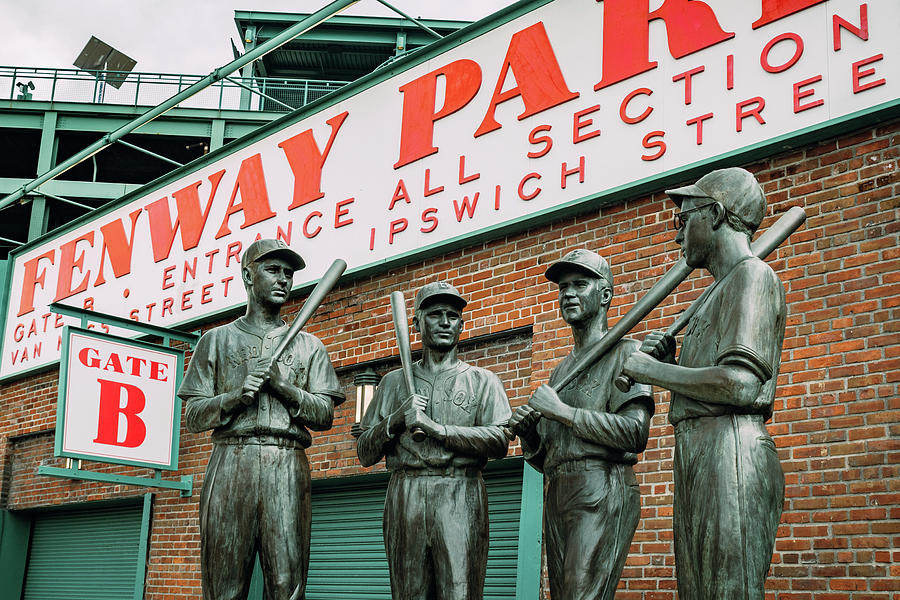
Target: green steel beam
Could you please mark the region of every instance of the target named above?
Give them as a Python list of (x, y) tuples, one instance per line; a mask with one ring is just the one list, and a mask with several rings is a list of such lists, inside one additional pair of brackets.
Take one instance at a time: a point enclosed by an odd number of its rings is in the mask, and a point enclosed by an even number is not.
[[(183, 111), (177, 115), (174, 109), (164, 116), (142, 127), (139, 134), (160, 134), (176, 136), (201, 137), (208, 135), (208, 121), (215, 118), (226, 118), (230, 121), (240, 121), (256, 125), (266, 123), (284, 114), (267, 111), (219, 111), (195, 108), (193, 113), (187, 114)], [(77, 105), (80, 110), (66, 111), (58, 110), (57, 132), (68, 131), (104, 133), (127, 124), (134, 115), (129, 111), (106, 111), (100, 110), (104, 105)], [(40, 129), (42, 126), (29, 127), (40, 120), (21, 121), (19, 113), (0, 112), (0, 127), (6, 127), (22, 129)], [(84, 107), (94, 107), (98, 110), (84, 110)], [(53, 103), (57, 108), (60, 103)]]
[(124, 146), (158, 159), (178, 167), (184, 166), (184, 164), (164, 156), (123, 140), (122, 138), (116, 141)]
[[(369, 31), (353, 31), (350, 27), (324, 32), (313, 31), (305, 35), (298, 41), (345, 44), (356, 46), (391, 46), (395, 38), (395, 30)], [(419, 45), (436, 40), (431, 36), (414, 28), (407, 31), (408, 39), (413, 40)]]
[[(44, 122), (43, 117), (45, 110), (36, 110), (31, 105), (28, 112), (15, 112), (5, 109), (0, 112), (0, 126), (9, 128), (24, 129), (42, 129)], [(27, 102), (30, 106), (31, 101)]]
[(50, 168), (54, 161), (54, 153), (58, 115), (57, 111), (48, 111), (43, 114), (42, 130), (39, 151), (38, 161), (36, 174), (44, 172)]
[(225, 130), (225, 137), (234, 139), (243, 137), (257, 130), (258, 128), (263, 126), (263, 124), (255, 124), (251, 125), (231, 122), (233, 121), (228, 121)]
[[(235, 10), (234, 17), (236, 25), (242, 34), (241, 26), (255, 23), (284, 24), (294, 22), (307, 16), (309, 13), (289, 13), (266, 11), (253, 11)], [(339, 26), (387, 28), (405, 25), (393, 17), (350, 15), (335, 15), (320, 31), (329, 32)], [(472, 21), (431, 19), (418, 19), (423, 23), (434, 29), (442, 29), (453, 30), (460, 29), (471, 24)]]
[[(258, 28), (254, 25), (249, 25), (242, 34), (241, 37), (245, 52), (251, 51), (257, 46), (258, 34)], [(258, 61), (258, 63), (250, 63), (245, 66), (241, 74), (244, 78), (251, 78), (255, 76), (254, 69), (259, 67), (260, 75), (265, 76), (265, 68), (264, 61)], [(249, 111), (251, 95), (245, 90), (241, 90), (240, 97), (240, 109)]]
[[(141, 127), (141, 133), (150, 134), (160, 134), (202, 137), (208, 133), (204, 121), (224, 117), (231, 122), (245, 122), (249, 124), (264, 124), (284, 114), (266, 111), (252, 111), (174, 108), (165, 115)], [(102, 133), (122, 126), (140, 112), (132, 107), (110, 105), (82, 104), (71, 103), (63, 107), (57, 102), (52, 104), (58, 114), (57, 123), (57, 131), (88, 131)], [(24, 114), (20, 112), (0, 111), (0, 127), (23, 129), (43, 129), (43, 113), (49, 109), (50, 103), (45, 103), (43, 107), (35, 107), (36, 102), (31, 102), (29, 108), (34, 114)]]
[(43, 183), (56, 177), (77, 164), (101, 151), (119, 139), (166, 112), (203, 89), (277, 48), (340, 11), (357, 2), (359, 0), (334, 0), (333, 2), (287, 29), (277, 36), (224, 66), (217, 69), (199, 81), (138, 117), (119, 129), (106, 134), (102, 138), (27, 184), (17, 191), (0, 200), (0, 209), (16, 201), (37, 188)]
[(89, 212), (94, 210), (94, 207), (84, 204), (59, 196), (40, 190), (35, 190), (35, 193), (56, 200), (76, 207), (81, 208)]
[(133, 600), (143, 600), (149, 537), (150, 531), (153, 496), (153, 494), (149, 492), (144, 494), (142, 511), (141, 528), (139, 540)]
[(281, 101), (258, 90), (244, 84), (230, 77), (225, 77), (228, 81), (248, 91), (253, 94), (256, 94), (280, 105), (291, 111), (295, 110), (295, 108)]
[(224, 145), (224, 138), (226, 126), (226, 121), (223, 119), (213, 119), (211, 123), (210, 132), (210, 145), (209, 147), (210, 151), (217, 149)]
[[(427, 33), (419, 29), (409, 29), (407, 32), (407, 47), (411, 46), (418, 47), (426, 45), (437, 40)], [(445, 33), (444, 36), (448, 35), (454, 32), (456, 30), (452, 30)]]
[(32, 197), (28, 234), (28, 242), (36, 239), (46, 233), (49, 220), (49, 212), (46, 205), (46, 200), (44, 195)]
[(396, 39), (395, 43), (394, 56), (398, 56), (403, 53), (407, 51), (408, 46), (407, 37), (407, 33), (403, 31), (398, 31), (396, 34)]
[[(207, 136), (208, 121), (197, 119), (188, 120), (161, 118), (141, 128), (140, 132), (133, 135), (165, 135), (182, 137), (203, 137)], [(60, 118), (59, 131), (93, 132), (102, 133), (119, 127), (128, 122), (129, 116), (118, 118), (111, 116), (100, 117), (80, 115), (67, 115)], [(165, 116), (170, 116), (172, 112)]]
[(412, 17), (398, 8), (394, 6), (385, 0), (377, 0), (377, 1), (391, 10), (399, 14), (410, 21), (418, 27), (438, 39), (442, 39), (444, 37), (420, 21)]
[(52, 467), (40, 465), (37, 470), (38, 474), (47, 476), (119, 484), (180, 490), (182, 497), (191, 497), (193, 488), (193, 477), (189, 475), (184, 475), (178, 480), (170, 480), (162, 479), (160, 471), (156, 471), (154, 477), (150, 478), (130, 476), (82, 470), (76, 466), (69, 468)]
[[(41, 189), (52, 194), (69, 198), (116, 199), (130, 192), (140, 188), (143, 184), (130, 184), (99, 182), (73, 181), (56, 179), (45, 183)], [(11, 193), (20, 187), (29, 180), (20, 178), (0, 178), (0, 194)]]
[(543, 493), (544, 484), (543, 475), (528, 464), (524, 462), (523, 471), (522, 496), (519, 527), (519, 546), (516, 571), (516, 600), (538, 600), (540, 596), (542, 531)]
[[(58, 120), (58, 113), (54, 111), (48, 111), (44, 113), (43, 118), (36, 175), (50, 169), (55, 161), (57, 147), (56, 129)], [(49, 221), (49, 212), (45, 197), (41, 195), (32, 198), (28, 235), (28, 242), (36, 239), (47, 232)]]

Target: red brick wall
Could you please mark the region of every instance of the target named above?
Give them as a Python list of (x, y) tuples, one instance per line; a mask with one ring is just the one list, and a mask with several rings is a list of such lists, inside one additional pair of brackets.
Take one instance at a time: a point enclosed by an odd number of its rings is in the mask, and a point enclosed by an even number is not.
[[(789, 311), (775, 415), (770, 425), (787, 476), (786, 500), (769, 582), (770, 597), (785, 600), (896, 600), (900, 595), (900, 441), (900, 299), (900, 185), (898, 181), (900, 123), (894, 121), (744, 166), (755, 172), (770, 198), (766, 227), (791, 206), (804, 206), (808, 223), (768, 260), (785, 283)], [(569, 332), (558, 316), (554, 288), (541, 276), (547, 265), (573, 246), (588, 246), (610, 259), (616, 284), (610, 318), (613, 324), (678, 256), (671, 229), (672, 206), (660, 192), (588, 214), (570, 218), (339, 286), (307, 328), (324, 341), (349, 393), (357, 364), (371, 362), (382, 372), (396, 366), (388, 294), (399, 289), (411, 294), (429, 279), (451, 280), (469, 299), (463, 354), (466, 359), (497, 371), (507, 386), (513, 406), (526, 402), (530, 390), (544, 382), (571, 345)], [(37, 464), (61, 465), (51, 454), (56, 394), (56, 371), (0, 386), (0, 503), (12, 510), (137, 495), (143, 490), (101, 484), (63, 481), (35, 475)], [(676, 597), (672, 540), (672, 428), (666, 423), (667, 395), (659, 391), (649, 444), (637, 467), (643, 495), (643, 513), (617, 597), (625, 599), (660, 600)], [(147, 581), (147, 600), (198, 596), (197, 492), (189, 500), (162, 489), (155, 496)], [(317, 435), (309, 455), (319, 477), (361, 473), (350, 434), (354, 408), (350, 401), (338, 409), (334, 430)], [(634, 337), (664, 327), (712, 281), (705, 273), (696, 273), (634, 330)], [(182, 433), (180, 474), (192, 474), (198, 491), (210, 447), (208, 435)], [(147, 470), (87, 464), (85, 468), (143, 475)]]

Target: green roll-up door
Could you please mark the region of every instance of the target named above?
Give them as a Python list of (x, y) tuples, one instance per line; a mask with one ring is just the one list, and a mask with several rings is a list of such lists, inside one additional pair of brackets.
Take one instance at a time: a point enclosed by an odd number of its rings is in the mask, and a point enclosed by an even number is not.
[(28, 562), (26, 569), (23, 600), (131, 600), (135, 593), (135, 581), (140, 551), (142, 508), (139, 504), (122, 506), (104, 506), (85, 509), (38, 514), (34, 516)]
[(522, 495), (522, 462), (516, 460), (514, 468), (485, 472), (485, 479), (489, 497), (490, 541), (484, 598), (490, 600), (510, 599), (515, 598), (516, 588), (519, 523)]
[[(307, 600), (391, 600), (390, 587), (382, 534), (382, 519), (387, 480), (384, 476), (363, 476), (344, 481), (339, 485), (323, 485), (313, 489), (313, 517), (310, 568), (306, 596)], [(489, 499), (490, 543), (484, 600), (515, 598), (517, 552), (522, 483), (522, 462), (513, 460), (492, 464), (484, 473)]]

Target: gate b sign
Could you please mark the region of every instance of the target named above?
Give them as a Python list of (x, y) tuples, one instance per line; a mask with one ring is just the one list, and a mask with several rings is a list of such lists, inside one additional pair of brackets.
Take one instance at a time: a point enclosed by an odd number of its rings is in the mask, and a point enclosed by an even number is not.
[(183, 369), (184, 356), (181, 350), (130, 340), (75, 327), (67, 327), (63, 337), (62, 364), (59, 391), (56, 437), (56, 455), (66, 457), (171, 470), (177, 469), (178, 445), (181, 405), (176, 393)]

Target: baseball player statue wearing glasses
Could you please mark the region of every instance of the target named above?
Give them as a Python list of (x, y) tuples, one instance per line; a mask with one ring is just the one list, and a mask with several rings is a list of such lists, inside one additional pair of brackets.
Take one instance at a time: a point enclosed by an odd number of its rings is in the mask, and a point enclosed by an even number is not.
[(676, 215), (677, 241), (689, 266), (709, 270), (716, 283), (690, 321), (675, 365), (673, 337), (659, 332), (649, 333), (640, 350), (625, 361), (624, 373), (639, 382), (661, 386), (671, 391), (669, 418), (675, 429), (674, 476), (674, 533), (677, 584), (680, 600), (738, 599), (761, 600), (783, 505), (784, 479), (776, 448), (764, 424), (771, 416), (785, 328), (786, 305), (783, 285), (770, 267), (751, 252), (750, 239), (760, 225), (766, 210), (765, 195), (752, 174), (738, 167), (713, 171), (695, 184), (666, 192), (681, 211)]

